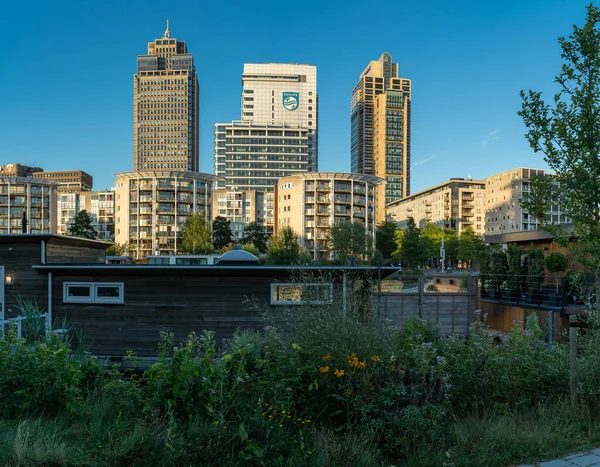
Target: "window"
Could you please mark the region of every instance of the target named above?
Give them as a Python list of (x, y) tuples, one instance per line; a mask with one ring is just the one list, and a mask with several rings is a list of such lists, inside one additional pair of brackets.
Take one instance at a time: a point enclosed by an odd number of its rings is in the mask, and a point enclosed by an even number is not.
[(63, 285), (63, 303), (99, 303), (124, 304), (124, 283), (102, 283), (65, 282)]
[(313, 283), (273, 283), (271, 286), (271, 305), (300, 305), (304, 304), (315, 305), (332, 304), (333, 300), (333, 284)]

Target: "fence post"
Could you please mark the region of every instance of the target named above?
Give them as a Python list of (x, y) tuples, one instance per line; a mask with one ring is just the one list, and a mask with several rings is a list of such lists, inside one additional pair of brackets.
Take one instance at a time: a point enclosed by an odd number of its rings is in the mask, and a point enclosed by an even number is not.
[(424, 285), (424, 278), (423, 274), (420, 274), (418, 280), (418, 293), (419, 291), (418, 300), (418, 310), (419, 318), (422, 319), (422, 305), (423, 301)]
[(569, 315), (570, 355), (570, 391), (571, 401), (574, 405), (577, 400), (577, 387), (578, 383), (577, 368), (577, 339), (578, 335), (577, 330), (577, 324), (576, 315), (573, 314)]
[(548, 327), (548, 345), (549, 349), (552, 349), (553, 345), (553, 311), (548, 311), (547, 313)]

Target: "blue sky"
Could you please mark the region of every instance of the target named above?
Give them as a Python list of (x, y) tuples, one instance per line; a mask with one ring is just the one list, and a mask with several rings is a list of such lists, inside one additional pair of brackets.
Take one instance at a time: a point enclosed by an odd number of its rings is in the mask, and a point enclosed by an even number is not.
[(203, 172), (213, 173), (213, 124), (240, 118), (241, 74), (244, 62), (283, 62), (316, 64), (320, 107), (320, 171), (350, 171), (350, 99), (352, 88), (366, 65), (387, 50), (399, 64), (400, 75), (413, 80), (412, 130), (412, 189), (413, 193), (453, 177), (483, 177), (518, 166), (545, 167), (542, 155), (531, 152), (523, 136), (525, 129), (518, 115), (521, 88), (546, 92), (548, 99), (555, 90), (553, 81), (561, 65), (557, 36), (569, 36), (573, 24), (583, 25), (588, 0), (519, 0), (391, 1), (374, 4), (364, 1), (287, 1), (225, 2), (132, 0), (124, 1), (35, 1), (1, 3), (3, 44), (0, 71), (0, 164), (16, 162), (40, 166), (47, 170), (83, 169), (93, 175), (96, 189), (112, 186), (115, 172), (132, 170), (133, 80), (137, 55), (146, 53), (147, 42), (163, 35), (166, 18), (170, 18), (172, 37), (186, 41), (194, 56), (201, 88), (201, 133), (200, 166)]

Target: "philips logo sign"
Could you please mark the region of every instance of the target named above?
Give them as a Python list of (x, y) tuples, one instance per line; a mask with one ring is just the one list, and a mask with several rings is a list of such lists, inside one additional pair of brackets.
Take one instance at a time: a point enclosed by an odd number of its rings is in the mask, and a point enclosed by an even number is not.
[(299, 105), (299, 92), (282, 92), (282, 103), (283, 107), (287, 110), (292, 111), (297, 109)]

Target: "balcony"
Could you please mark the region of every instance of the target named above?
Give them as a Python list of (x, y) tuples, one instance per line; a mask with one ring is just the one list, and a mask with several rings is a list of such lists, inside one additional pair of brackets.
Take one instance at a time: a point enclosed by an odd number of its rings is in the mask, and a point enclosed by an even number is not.
[(322, 191), (329, 192), (330, 190), (330, 185), (328, 184), (318, 184), (317, 187), (317, 191)]
[(336, 203), (345, 204), (351, 204), (352, 202), (352, 197), (348, 195), (336, 195), (335, 197), (335, 201)]
[(330, 202), (330, 197), (326, 195), (319, 195), (317, 198), (317, 203), (324, 204), (329, 204)]
[(318, 209), (317, 214), (317, 215), (322, 216), (329, 216), (331, 214), (330, 209), (326, 208), (327, 209)]

